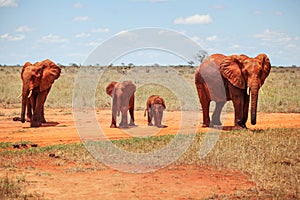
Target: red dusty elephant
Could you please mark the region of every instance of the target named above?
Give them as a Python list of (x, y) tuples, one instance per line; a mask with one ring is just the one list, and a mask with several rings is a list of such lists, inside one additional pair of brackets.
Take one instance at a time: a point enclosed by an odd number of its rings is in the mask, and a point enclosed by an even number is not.
[[(251, 58), (245, 55), (237, 55), (227, 56), (220, 54), (213, 54), (203, 61), (196, 71), (195, 78), (195, 82), (200, 102), (202, 107), (203, 117), (203, 127), (206, 127), (216, 125), (221, 125), (220, 119), (220, 115), (222, 108), (227, 101), (232, 100), (235, 114), (234, 125), (237, 128), (246, 128), (246, 122), (248, 117), (249, 101), (251, 94), (251, 102), (250, 106), (251, 110), (251, 124), (256, 125), (257, 103), (259, 90), (270, 72), (271, 66), (270, 61), (266, 54), (260, 54), (254, 58)], [(210, 121), (209, 112), (210, 101), (216, 101), (216, 107), (212, 116), (212, 121)]]
[(152, 95), (147, 99), (145, 113), (144, 111), (144, 116), (145, 118), (147, 112), (148, 120), (148, 126), (153, 126), (152, 122), (152, 118), (154, 118), (154, 125), (160, 128), (163, 127), (161, 123), (163, 114), (163, 112), (166, 108), (166, 106), (163, 98), (157, 95)]
[(111, 82), (106, 88), (106, 93), (110, 96), (112, 97), (112, 119), (111, 123), (110, 128), (116, 128), (116, 117), (120, 115), (120, 111), (122, 114), (121, 121), (119, 125), (120, 128), (128, 128), (128, 121), (127, 116), (128, 110), (131, 118), (129, 123), (130, 127), (135, 125), (134, 120), (134, 93), (136, 90), (136, 86), (131, 82), (133, 81), (125, 81), (123, 82)]
[(44, 115), (44, 105), (48, 94), (54, 81), (59, 78), (61, 71), (60, 67), (58, 67), (55, 63), (48, 59), (32, 64), (30, 62), (26, 62), (22, 68), (21, 77), (23, 82), (22, 95), (21, 117), (15, 117), (13, 121), (21, 121), (23, 124), (25, 121), (25, 111), (27, 106), (27, 121), (30, 121), (31, 127), (39, 127), (42, 123), (46, 123)]

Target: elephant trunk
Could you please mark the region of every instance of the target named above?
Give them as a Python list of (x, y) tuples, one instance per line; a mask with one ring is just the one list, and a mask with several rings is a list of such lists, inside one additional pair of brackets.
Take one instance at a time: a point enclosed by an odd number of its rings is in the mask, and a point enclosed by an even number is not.
[(116, 101), (117, 112), (117, 116), (120, 116), (121, 106), (121, 97), (119, 96), (118, 95), (116, 99), (117, 103)]
[(162, 118), (163, 114), (163, 108), (161, 104), (154, 104), (152, 108), (153, 110), (152, 114), (153, 112), (153, 114), (155, 126), (160, 127), (161, 125)]
[(255, 87), (251, 87), (251, 124), (254, 125), (256, 124), (257, 107), (258, 96), (259, 88), (258, 86), (253, 86)]
[(155, 126), (160, 126), (161, 124), (161, 113), (157, 111), (155, 112), (154, 113), (154, 118)]

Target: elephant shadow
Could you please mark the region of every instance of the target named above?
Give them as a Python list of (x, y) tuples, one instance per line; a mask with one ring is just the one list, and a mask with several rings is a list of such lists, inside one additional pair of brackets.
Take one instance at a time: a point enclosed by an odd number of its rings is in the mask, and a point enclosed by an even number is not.
[(217, 129), (220, 130), (229, 131), (238, 130), (242, 130), (243, 128), (236, 126), (210, 126), (209, 128)]
[(48, 122), (44, 123), (43, 122), (42, 127), (52, 127), (56, 126), (60, 124), (59, 122), (50, 121)]
[[(39, 127), (54, 127), (60, 124), (60, 123), (52, 121), (48, 121), (50, 122), (42, 123), (43, 124)], [(37, 127), (32, 127), (28, 126), (30, 127), (23, 127), (27, 129), (28, 128), (39, 128)]]

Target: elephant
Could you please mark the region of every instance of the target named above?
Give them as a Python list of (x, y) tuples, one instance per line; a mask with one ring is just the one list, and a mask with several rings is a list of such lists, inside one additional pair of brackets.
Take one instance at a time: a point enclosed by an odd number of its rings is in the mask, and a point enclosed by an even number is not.
[(112, 97), (112, 118), (110, 128), (117, 128), (116, 123), (116, 117), (120, 115), (120, 111), (122, 113), (121, 120), (120, 124), (119, 125), (120, 128), (129, 128), (128, 123), (127, 114), (128, 110), (131, 118), (129, 125), (134, 126), (135, 125), (134, 120), (134, 93), (136, 90), (136, 86), (130, 81), (117, 82), (113, 81), (106, 88), (106, 93), (110, 96)]
[(147, 100), (146, 104), (146, 108), (144, 112), (144, 116), (145, 118), (147, 112), (148, 120), (148, 126), (153, 126), (152, 122), (152, 118), (154, 118), (154, 125), (160, 128), (163, 127), (161, 124), (163, 113), (163, 112), (166, 108), (166, 106), (163, 98), (157, 95), (151, 95)]
[(16, 121), (20, 121), (25, 124), (25, 111), (27, 106), (27, 119), (26, 121), (30, 122), (30, 127), (39, 127), (42, 123), (46, 123), (44, 115), (44, 106), (46, 99), (55, 80), (59, 78), (61, 72), (61, 68), (56, 65), (55, 63), (48, 59), (32, 64), (28, 62), (25, 63), (22, 69), (21, 76), (23, 84), (22, 91), (22, 100), (21, 113), (21, 117), (16, 117), (12, 120)]
[[(226, 56), (222, 54), (213, 54), (205, 59), (196, 70), (195, 77), (195, 83), (202, 108), (203, 116), (203, 123), (202, 127), (207, 127), (217, 125), (221, 125), (220, 116), (223, 107), (226, 101), (232, 100), (234, 108), (234, 128), (247, 128), (246, 124), (248, 117), (248, 113), (251, 94), (251, 102), (250, 106), (251, 110), (251, 124), (256, 125), (257, 105), (259, 90), (264, 83), (270, 72), (271, 68), (270, 60), (266, 54), (258, 54), (255, 58), (251, 58), (245, 55), (236, 55)], [(210, 101), (216, 101), (216, 106), (212, 116), (212, 121), (210, 121), (209, 112)]]

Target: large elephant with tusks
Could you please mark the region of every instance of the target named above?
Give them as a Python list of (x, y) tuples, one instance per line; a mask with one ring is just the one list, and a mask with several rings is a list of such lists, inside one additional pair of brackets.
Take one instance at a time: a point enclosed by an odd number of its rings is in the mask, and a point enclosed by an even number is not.
[[(253, 58), (243, 55), (236, 55), (226, 56), (222, 54), (213, 54), (204, 60), (196, 71), (195, 76), (195, 82), (200, 102), (202, 107), (203, 117), (203, 127), (207, 127), (217, 125), (221, 125), (220, 116), (221, 111), (226, 101), (232, 100), (234, 108), (234, 126), (237, 128), (246, 128), (246, 124), (248, 116), (249, 103), (251, 110), (251, 124), (256, 125), (257, 106), (259, 90), (264, 83), (270, 72), (271, 68), (270, 60), (266, 54), (260, 54)], [(216, 102), (216, 107), (212, 115), (212, 121), (210, 120), (209, 113), (209, 108), (211, 100)]]
[(27, 107), (27, 121), (31, 123), (31, 127), (39, 127), (42, 123), (46, 123), (44, 115), (44, 106), (46, 99), (55, 80), (59, 78), (61, 72), (61, 68), (56, 65), (55, 63), (48, 59), (32, 64), (29, 62), (25, 63), (22, 69), (21, 76), (23, 84), (22, 91), (22, 100), (21, 113), (21, 117), (16, 117), (12, 120), (17, 121), (21, 121), (23, 124), (25, 121), (25, 112)]

